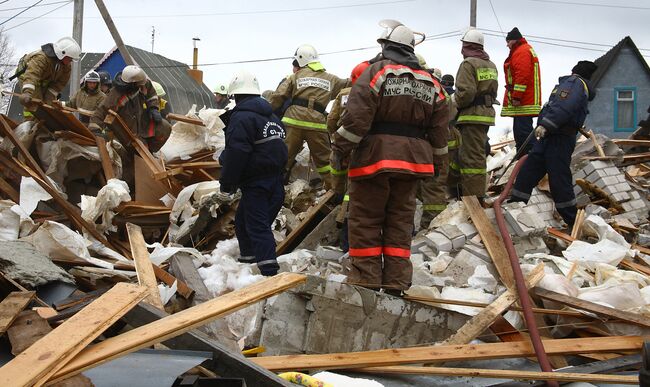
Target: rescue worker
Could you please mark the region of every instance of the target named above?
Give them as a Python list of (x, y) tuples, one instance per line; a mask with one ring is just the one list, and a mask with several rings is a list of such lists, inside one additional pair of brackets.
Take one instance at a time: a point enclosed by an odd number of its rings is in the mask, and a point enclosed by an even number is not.
[(117, 122), (107, 125), (104, 122), (109, 110), (115, 111), (123, 120), (133, 134), (141, 139), (152, 153), (160, 149), (171, 133), (171, 126), (161, 115), (159, 109), (159, 100), (151, 83), (142, 69), (134, 65), (129, 65), (124, 68), (122, 72), (117, 73), (113, 82), (113, 87), (102, 103), (96, 110), (90, 120), (89, 128), (97, 135), (109, 138), (115, 137), (126, 149), (122, 156), (124, 174), (123, 178), (132, 189), (134, 184), (133, 157), (135, 153), (130, 139)]
[[(452, 162), (457, 155), (458, 141), (459, 136), (458, 131), (454, 126), (454, 119), (456, 115), (456, 107), (451, 98), (455, 91), (453, 88), (453, 76), (449, 75), (445, 75), (446, 79), (440, 75), (441, 80), (446, 80), (446, 84), (441, 83), (449, 111), (449, 122), (448, 129), (446, 133), (447, 137), (448, 157), (442, 160), (438, 176), (429, 177), (421, 181), (418, 190), (418, 197), (422, 203), (422, 215), (420, 221), (420, 229), (428, 229), (432, 220), (436, 218), (447, 206), (447, 196), (450, 190), (450, 178)], [(458, 177), (451, 182), (458, 184)], [(437, 79), (436, 74), (431, 74)]]
[(255, 76), (246, 71), (240, 71), (234, 77), (228, 89), (236, 101), (225, 130), (225, 148), (219, 158), (221, 168), (220, 187), (222, 192), (235, 193), (239, 187), (242, 193), (235, 219), (235, 229), (241, 254), (240, 262), (255, 263), (263, 276), (270, 276), (277, 274), (279, 267), (276, 260), (276, 246), (271, 227), (284, 201), (283, 171), (287, 160), (287, 148), (284, 142), (285, 131), (281, 122), (272, 112), (271, 105), (260, 96), (259, 84)]
[(33, 120), (33, 111), (38, 107), (31, 100), (38, 99), (47, 104), (57, 99), (61, 92), (69, 82), (71, 71), (71, 61), (79, 59), (81, 52), (80, 46), (73, 38), (65, 37), (55, 42), (42, 45), (41, 49), (25, 55), (20, 59), (15, 74), (10, 79), (18, 78), (21, 92), (19, 99), (24, 108), (23, 116), (25, 120)]
[(446, 129), (448, 122), (448, 111), (440, 84), (428, 72), (421, 68), (414, 53), (415, 39), (413, 31), (399, 22), (389, 20), (379, 23), (386, 28), (378, 40), (382, 47), (382, 52), (361, 75), (352, 88), (348, 100), (346, 113), (342, 116), (342, 125), (334, 135), (331, 163), (334, 169), (340, 170), (343, 160), (349, 156), (349, 235), (351, 264), (348, 282), (377, 290), (382, 287), (388, 293), (399, 295), (410, 286), (412, 278), (412, 265), (410, 261), (410, 250), (416, 204), (415, 199), (418, 180), (432, 175), (447, 156)]
[(90, 120), (90, 116), (99, 106), (103, 101), (106, 96), (99, 88), (100, 81), (100, 77), (98, 73), (94, 71), (89, 71), (84, 77), (82, 86), (72, 97), (66, 106), (80, 110), (79, 120), (86, 125), (88, 125)]
[[(457, 107), (454, 98), (450, 98), (449, 105), (449, 133), (448, 144), (449, 164), (447, 180), (447, 187), (450, 195), (460, 200), (459, 190), (458, 186), (460, 183), (460, 169), (458, 157), (458, 150), (461, 139), (461, 135), (456, 126)], [(450, 97), (455, 93), (454, 84), (455, 80), (452, 74), (446, 74), (442, 77), (441, 84)]]
[(152, 85), (158, 97), (159, 101), (159, 110), (163, 118), (167, 120), (167, 115), (172, 112), (171, 108), (171, 104), (167, 100), (163, 98), (166, 94), (166, 92), (161, 84), (155, 81), (151, 81)]
[(215, 96), (215, 101), (216, 103), (215, 108), (220, 109), (225, 109), (230, 104), (231, 100), (230, 101), (228, 86), (225, 84), (221, 83), (217, 84), (213, 91)]
[[(348, 234), (348, 224), (347, 220), (349, 201), (349, 195), (347, 195), (348, 166), (349, 160), (347, 159), (342, 161), (340, 171), (332, 167), (331, 173), (332, 175), (332, 188), (337, 196), (335, 202), (342, 204), (336, 218), (337, 226), (341, 228), (340, 239), (340, 247), (345, 252), (349, 251)], [(333, 103), (331, 110), (327, 118), (327, 125), (330, 138), (334, 139), (334, 135), (336, 131), (341, 125), (341, 118), (346, 110), (347, 103), (351, 89), (351, 87), (346, 87), (340, 91)], [(353, 68), (349, 82), (353, 85), (366, 68), (370, 66), (369, 61), (363, 61)]]
[(506, 83), (501, 117), (513, 117), (513, 131), (517, 151), (520, 155), (527, 154), (536, 140), (532, 137), (525, 149), (521, 150), (524, 143), (533, 130), (533, 117), (537, 117), (541, 109), (541, 78), (538, 58), (533, 48), (522, 35), (516, 26), (506, 36), (507, 45), (510, 50), (509, 56), (504, 63), (504, 70)]
[(551, 194), (555, 203), (556, 209), (570, 229), (573, 227), (577, 211), (570, 162), (576, 143), (576, 134), (583, 125), (588, 112), (588, 104), (595, 96), (595, 91), (589, 81), (597, 66), (591, 61), (580, 61), (573, 67), (571, 76), (564, 76), (559, 79), (559, 84), (555, 86), (548, 101), (541, 110), (535, 131), (535, 135), (538, 139), (524, 163), (515, 182), (510, 201), (517, 201), (526, 202), (530, 199), (532, 190), (544, 176), (548, 174)]
[(108, 93), (112, 87), (112, 79), (109, 73), (105, 71), (101, 71), (99, 72), (100, 78), (100, 88), (103, 93), (107, 95), (108, 95)]
[(452, 97), (458, 108), (458, 114), (456, 125), (461, 135), (461, 141), (459, 147), (459, 161), (461, 181), (462, 195), (475, 195), (482, 201), (486, 191), (486, 160), (485, 147), (488, 140), (487, 135), (489, 127), (495, 124), (495, 110), (491, 105), (498, 103), (496, 99), (498, 85), (496, 65), (489, 60), (489, 56), (484, 50), (484, 35), (475, 29), (468, 29), (462, 37), (462, 54), (464, 59), (460, 66), (456, 76), (456, 91)]
[(291, 104), (284, 113), (282, 121), (287, 127), (287, 132), (288, 159), (287, 170), (291, 170), (295, 162), (295, 158), (302, 149), (303, 142), (307, 142), (312, 160), (324, 184), (325, 190), (330, 188), (330, 169), (329, 159), (331, 150), (326, 121), (327, 116), (326, 107), (331, 100), (335, 98), (344, 87), (348, 86), (348, 80), (339, 78), (327, 72), (321, 63), (316, 49), (310, 45), (302, 45), (295, 51), (293, 63), (294, 73), (285, 79), (271, 96), (270, 101), (274, 110), (281, 108), (285, 101), (291, 99)]

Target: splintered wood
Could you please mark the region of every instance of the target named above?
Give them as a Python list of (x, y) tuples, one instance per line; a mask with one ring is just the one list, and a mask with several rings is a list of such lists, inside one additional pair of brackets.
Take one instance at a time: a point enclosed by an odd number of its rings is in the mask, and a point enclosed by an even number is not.
[(53, 376), (55, 381), (79, 373), (86, 369), (91, 368), (113, 359), (182, 334), (215, 319), (223, 317), (240, 309), (296, 286), (306, 281), (306, 276), (294, 273), (283, 273), (273, 277), (267, 278), (249, 286), (226, 294), (151, 323), (134, 329), (117, 336), (107, 339), (100, 343), (85, 349)]
[(105, 330), (114, 323), (144, 297), (146, 289), (131, 284), (119, 283), (110, 290), (25, 350), (0, 369), (0, 385), (6, 386), (13, 385), (33, 385), (40, 386), (47, 382), (50, 377)]

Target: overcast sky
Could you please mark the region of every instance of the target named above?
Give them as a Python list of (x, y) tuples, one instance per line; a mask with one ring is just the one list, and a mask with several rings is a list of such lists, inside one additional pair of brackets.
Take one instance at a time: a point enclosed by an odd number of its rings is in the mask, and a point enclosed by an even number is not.
[[(376, 39), (382, 31), (377, 22), (382, 19), (396, 19), (432, 38), (417, 46), (416, 51), (424, 55), (429, 65), (454, 75), (461, 61), (459, 33), (469, 25), (469, 0), (343, 0), (312, 2), (290, 0), (278, 1), (238, 1), (104, 0), (125, 43), (151, 51), (151, 29), (156, 27), (154, 52), (188, 64), (192, 62), (192, 37), (199, 37), (199, 63), (204, 64), (287, 57), (292, 55), (299, 44), (310, 43), (321, 53), (371, 47), (365, 50), (322, 55), (321, 60), (327, 70), (341, 77), (347, 77), (354, 66), (361, 61), (373, 57), (379, 49)], [(650, 0), (478, 0), (477, 27), (495, 31), (497, 36), (486, 35), (485, 48), (500, 71), (500, 86), (503, 82), (502, 66), (508, 52), (501, 30), (506, 32), (515, 26), (530, 40), (540, 59), (544, 101), (560, 75), (568, 73), (576, 61), (583, 59), (594, 60), (627, 35), (631, 36), (644, 55), (650, 56), (650, 35), (648, 28), (650, 17)], [(9, 8), (27, 7), (38, 0), (7, 0), (0, 3), (0, 22), (7, 31), (18, 56), (36, 49), (42, 44), (72, 34), (72, 2), (45, 0), (12, 20), (6, 20), (23, 10)], [(204, 72), (204, 82), (211, 88), (218, 82), (228, 82), (233, 72), (242, 66), (257, 75), (263, 89), (274, 89), (279, 81), (291, 71), (291, 59), (233, 65), (208, 65), (200, 67)], [(93, 1), (85, 1), (82, 50), (90, 52), (106, 52), (115, 45)], [(499, 119), (491, 137), (511, 126), (511, 119)], [(46, 17), (34, 18), (51, 11)], [(504, 90), (500, 87), (499, 100)], [(563, 47), (559, 45), (588, 48)]]

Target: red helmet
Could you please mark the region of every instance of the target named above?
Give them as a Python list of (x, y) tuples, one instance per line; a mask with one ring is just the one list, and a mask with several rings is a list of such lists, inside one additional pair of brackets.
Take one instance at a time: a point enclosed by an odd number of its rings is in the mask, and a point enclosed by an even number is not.
[(351, 74), (351, 83), (354, 84), (360, 76), (364, 71), (364, 70), (370, 66), (370, 64), (368, 61), (364, 61), (355, 66)]

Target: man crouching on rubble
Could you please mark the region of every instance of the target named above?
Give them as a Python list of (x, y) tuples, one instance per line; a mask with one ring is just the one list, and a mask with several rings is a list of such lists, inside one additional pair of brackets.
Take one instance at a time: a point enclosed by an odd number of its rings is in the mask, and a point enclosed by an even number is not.
[(587, 105), (595, 96), (595, 91), (589, 81), (597, 66), (591, 61), (580, 61), (572, 70), (572, 75), (561, 77), (553, 90), (549, 99), (539, 114), (535, 135), (539, 140), (534, 145), (519, 173), (512, 192), (511, 202), (516, 201), (526, 202), (530, 199), (532, 190), (548, 172), (551, 193), (557, 210), (571, 230), (574, 223), (577, 211), (575, 195), (573, 189), (573, 181), (570, 167), (571, 157), (576, 144), (576, 134), (583, 125), (588, 112)]
[(288, 159), (287, 147), (284, 142), (285, 131), (279, 119), (273, 114), (271, 105), (260, 96), (259, 84), (255, 76), (246, 71), (239, 71), (230, 82), (229, 92), (235, 97), (236, 105), (229, 115), (225, 132), (225, 148), (218, 159), (222, 166), (220, 182), (222, 192), (235, 193), (239, 187), (242, 193), (235, 220), (235, 229), (241, 253), (240, 262), (249, 263), (256, 263), (262, 275), (269, 276), (277, 274), (279, 267), (276, 260), (275, 250), (276, 246), (271, 226), (284, 201), (283, 171)]

